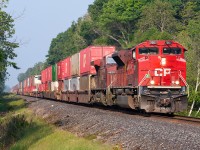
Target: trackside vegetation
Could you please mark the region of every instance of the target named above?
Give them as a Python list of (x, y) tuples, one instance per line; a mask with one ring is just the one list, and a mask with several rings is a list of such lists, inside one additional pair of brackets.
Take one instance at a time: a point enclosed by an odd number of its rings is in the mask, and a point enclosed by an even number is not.
[(34, 116), (30, 110), (26, 107), (26, 103), (21, 99), (15, 95), (7, 94), (3, 94), (5, 95), (0, 96), (0, 149), (3, 150), (9, 149), (12, 150), (25, 150), (29, 149), (33, 150), (44, 149), (52, 150), (57, 149), (63, 150), (67, 149), (74, 150), (100, 150), (113, 149), (113, 147), (99, 142), (95, 142), (86, 137), (87, 138), (80, 138), (68, 132), (59, 129), (52, 125), (46, 123), (40, 118)]
[(5, 80), (7, 79), (8, 75), (7, 71), (7, 67), (12, 67), (16, 69), (18, 69), (17, 63), (13, 62), (13, 60), (16, 56), (17, 58), (16, 52), (15, 54), (14, 49), (18, 47), (19, 45), (20, 44), (15, 41), (17, 40), (12, 40), (13, 36), (15, 33), (14, 24), (14, 20), (11, 15), (5, 12), (4, 10), (7, 6), (7, 4), (8, 0), (1, 0), (0, 3), (0, 94), (2, 93), (5, 87)]

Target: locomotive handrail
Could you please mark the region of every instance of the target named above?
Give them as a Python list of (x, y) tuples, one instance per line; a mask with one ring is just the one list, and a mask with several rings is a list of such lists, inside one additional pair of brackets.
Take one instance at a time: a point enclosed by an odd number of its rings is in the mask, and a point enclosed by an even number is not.
[(110, 85), (107, 86), (107, 89), (111, 87), (112, 85), (116, 80), (115, 78), (110, 84)]
[[(143, 78), (139, 84), (138, 85), (139, 90), (137, 91), (139, 92), (138, 95), (139, 97), (141, 95), (140, 86), (146, 79), (147, 78), (147, 74), (145, 74)], [(150, 69), (148, 72), (148, 75), (150, 75)]]
[[(139, 86), (144, 82), (147, 77), (147, 74), (145, 74), (143, 78), (139, 84), (137, 85)], [(148, 74), (149, 75), (151, 74), (149, 73), (150, 71), (149, 69)]]
[(187, 88), (188, 98), (189, 96), (189, 85), (185, 79), (183, 77), (180, 70), (179, 71), (179, 76), (186, 86)]

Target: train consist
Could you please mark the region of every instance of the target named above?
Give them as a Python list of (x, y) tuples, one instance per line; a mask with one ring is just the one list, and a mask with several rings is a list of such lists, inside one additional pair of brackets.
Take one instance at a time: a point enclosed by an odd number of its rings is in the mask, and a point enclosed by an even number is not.
[(13, 91), (19, 94), (59, 100), (80, 103), (100, 103), (107, 106), (116, 105), (125, 108), (130, 108), (147, 112), (172, 113), (182, 111), (187, 109), (187, 100), (186, 63), (184, 55), (186, 49), (181, 45), (174, 41), (168, 40), (157, 40), (153, 41), (146, 41), (139, 44), (132, 49), (116, 51), (114, 46), (90, 46), (71, 56), (43, 70), (40, 75), (31, 76), (14, 87), (13, 86)]

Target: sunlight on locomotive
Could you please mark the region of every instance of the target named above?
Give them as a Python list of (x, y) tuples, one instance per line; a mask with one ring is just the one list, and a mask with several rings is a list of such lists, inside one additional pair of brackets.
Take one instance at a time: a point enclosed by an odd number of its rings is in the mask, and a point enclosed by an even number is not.
[(172, 41), (166, 41), (166, 43), (165, 41), (166, 45), (171, 45), (172, 43)]
[(156, 45), (157, 43), (157, 41), (153, 40), (154, 41), (150, 41), (151, 46), (152, 45)]
[(166, 65), (166, 58), (162, 58), (161, 61), (161, 65), (164, 66)]

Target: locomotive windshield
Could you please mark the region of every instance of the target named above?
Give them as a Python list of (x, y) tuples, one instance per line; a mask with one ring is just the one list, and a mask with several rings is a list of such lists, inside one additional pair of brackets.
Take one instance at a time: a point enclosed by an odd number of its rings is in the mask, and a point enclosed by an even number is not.
[(116, 64), (116, 63), (112, 57), (107, 57), (106, 60), (106, 64)]
[(179, 48), (171, 48), (167, 47), (169, 48), (163, 48), (163, 54), (181, 54), (181, 49)]
[(158, 54), (158, 48), (156, 47), (146, 47), (142, 48), (139, 48), (139, 54)]

